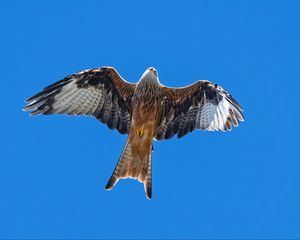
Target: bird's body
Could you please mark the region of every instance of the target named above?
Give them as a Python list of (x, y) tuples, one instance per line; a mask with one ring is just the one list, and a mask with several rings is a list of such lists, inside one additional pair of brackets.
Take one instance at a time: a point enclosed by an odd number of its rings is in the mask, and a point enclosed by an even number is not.
[(242, 109), (236, 101), (222, 88), (207, 81), (202, 80), (184, 88), (169, 88), (160, 84), (157, 72), (154, 68), (148, 68), (136, 84), (129, 83), (122, 79), (115, 69), (108, 67), (95, 68), (97, 69), (86, 70), (69, 76), (62, 80), (47, 87), (43, 91), (28, 99), (29, 104), (23, 110), (31, 110), (31, 115), (61, 113), (72, 115), (93, 115), (112, 129), (116, 129), (123, 134), (129, 134), (123, 151), (113, 173), (106, 186), (108, 190), (113, 188), (120, 178), (132, 178), (144, 183), (146, 195), (150, 200), (152, 193), (152, 178), (151, 174), (152, 148), (153, 139), (159, 140), (168, 139), (176, 135), (181, 137), (195, 129), (208, 130), (217, 130), (226, 131), (232, 129), (232, 124), (237, 126), (239, 121), (243, 121)]
[(110, 189), (115, 185), (119, 178), (127, 178), (127, 177), (139, 180), (140, 182), (144, 182), (145, 190), (147, 197), (151, 198), (152, 193), (151, 178), (151, 163), (152, 143), (157, 125), (157, 117), (159, 113), (159, 108), (160, 104), (159, 102), (161, 91), (160, 84), (154, 75), (156, 74), (153, 69), (149, 77), (141, 79), (136, 85), (136, 86), (132, 101), (132, 116), (130, 129), (128, 139), (124, 149), (124, 151), (114, 172), (105, 189)]

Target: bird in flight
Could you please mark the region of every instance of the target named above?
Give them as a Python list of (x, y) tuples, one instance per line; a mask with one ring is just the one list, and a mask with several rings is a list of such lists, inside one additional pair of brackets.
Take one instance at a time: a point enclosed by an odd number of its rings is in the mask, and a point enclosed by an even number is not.
[(128, 135), (123, 151), (115, 168), (105, 188), (110, 191), (120, 179), (131, 178), (136, 179), (144, 184), (145, 193), (149, 200), (152, 196), (152, 173), (151, 169), (152, 153), (152, 141), (169, 139), (176, 135), (180, 138), (196, 129), (212, 131), (226, 131), (231, 130), (233, 126), (238, 126), (240, 121), (244, 120), (242, 108), (234, 98), (221, 87), (206, 80), (200, 80), (188, 86), (180, 88), (173, 88), (165, 86), (160, 83), (156, 69), (150, 66), (143, 74), (137, 83), (130, 83), (124, 80), (113, 67), (101, 67), (82, 71), (68, 76), (61, 80), (48, 86), (32, 97), (25, 101), (29, 104), (22, 109), (30, 112), (31, 115), (46, 114), (60, 114), (93, 116), (112, 129), (116, 129), (119, 133)]

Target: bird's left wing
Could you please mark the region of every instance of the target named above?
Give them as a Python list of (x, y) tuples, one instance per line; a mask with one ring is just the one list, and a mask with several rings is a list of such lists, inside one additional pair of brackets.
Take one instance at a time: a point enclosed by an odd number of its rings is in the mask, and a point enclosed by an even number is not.
[(124, 134), (128, 133), (131, 119), (131, 101), (135, 88), (135, 84), (126, 82), (117, 72), (113, 67), (101, 67), (100, 68), (90, 69), (70, 75), (59, 81), (43, 89), (43, 90), (27, 100), (28, 104), (22, 110), (31, 111), (31, 115), (44, 114), (57, 114), (80, 115), (87, 115), (94, 116), (102, 122), (112, 129), (117, 129), (120, 133)]
[(158, 140), (168, 139), (177, 134), (178, 138), (179, 138), (196, 129), (212, 131), (226, 131), (231, 130), (232, 125), (238, 126), (239, 122), (244, 120), (242, 112), (242, 108), (234, 98), (221, 87), (206, 80), (201, 80), (189, 86), (181, 88), (169, 88), (161, 85), (161, 93), (162, 95), (161, 108), (158, 120), (158, 126), (155, 133), (155, 139)]

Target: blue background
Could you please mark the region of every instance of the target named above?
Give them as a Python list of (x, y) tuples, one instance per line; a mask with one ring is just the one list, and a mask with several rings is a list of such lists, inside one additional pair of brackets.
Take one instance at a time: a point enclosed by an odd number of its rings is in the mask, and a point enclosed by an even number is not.
[[(300, 238), (299, 109), (300, 43), (300, 1), (71, 1), (10, 1), (0, 1), (1, 134), (0, 189), (0, 238), (217, 238)], [(223, 86), (241, 103), (245, 110), (246, 121), (229, 133), (196, 131), (179, 140), (175, 139), (154, 143), (153, 166), (153, 198), (150, 202), (145, 198), (143, 185), (135, 181), (123, 180), (110, 192), (105, 191), (104, 187), (113, 170), (124, 145), (126, 138), (92, 118), (85, 117), (53, 116), (29, 117), (27, 113), (20, 111), (26, 99), (44, 87), (74, 72), (103, 65), (114, 66), (127, 81), (136, 82), (147, 67), (152, 66), (157, 68), (162, 83), (169, 86), (181, 86), (190, 84), (199, 79), (208, 79)]]

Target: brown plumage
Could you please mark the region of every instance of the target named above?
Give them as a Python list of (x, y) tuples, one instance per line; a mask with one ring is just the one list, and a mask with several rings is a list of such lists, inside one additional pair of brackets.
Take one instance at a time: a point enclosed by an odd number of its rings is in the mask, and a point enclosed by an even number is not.
[(144, 183), (145, 190), (147, 198), (152, 199), (152, 180), (151, 173), (152, 143), (153, 139), (159, 140), (168, 139), (176, 135), (180, 138), (195, 129), (214, 131), (219, 130), (224, 131), (231, 130), (232, 125), (238, 126), (239, 122), (244, 120), (241, 106), (221, 87), (208, 81), (201, 80), (189, 86), (181, 88), (169, 88), (160, 84), (157, 72), (154, 68), (148, 68), (136, 84), (126, 82), (113, 67), (103, 67), (79, 72), (71, 75), (47, 87), (41, 92), (26, 100), (29, 104), (23, 109), (31, 111), (31, 115), (48, 114), (90, 115), (95, 117), (112, 129), (116, 129), (123, 134), (129, 134), (123, 151), (112, 175), (105, 188), (109, 190), (113, 188), (120, 178), (132, 178)]

